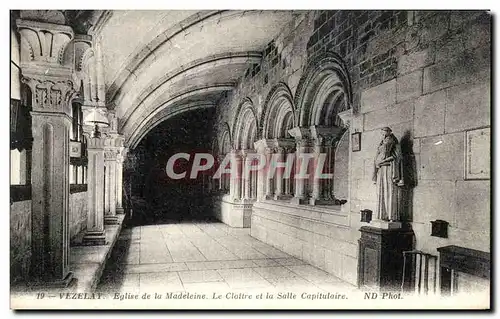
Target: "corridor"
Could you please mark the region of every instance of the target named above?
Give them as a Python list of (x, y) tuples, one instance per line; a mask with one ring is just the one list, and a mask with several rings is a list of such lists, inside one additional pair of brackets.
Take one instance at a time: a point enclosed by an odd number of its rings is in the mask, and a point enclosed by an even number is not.
[(197, 292), (226, 291), (243, 292), (264, 290), (269, 291), (278, 291), (283, 290), (320, 292), (351, 291), (355, 287), (331, 275), (285, 253), (250, 236), (250, 229), (233, 228), (221, 223), (211, 223), (198, 222), (140, 226), (124, 229), (121, 234), (96, 290), (103, 292), (137, 293), (146, 291), (151, 292)]

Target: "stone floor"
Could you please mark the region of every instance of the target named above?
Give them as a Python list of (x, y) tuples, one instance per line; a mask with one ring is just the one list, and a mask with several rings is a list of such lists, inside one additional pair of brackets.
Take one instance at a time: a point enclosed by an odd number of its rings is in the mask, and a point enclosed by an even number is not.
[(192, 222), (145, 226), (139, 226), (123, 229), (101, 278), (97, 291), (104, 292), (140, 293), (146, 291), (174, 292), (193, 291), (249, 291), (260, 290), (273, 291), (292, 290), (326, 292), (333, 291), (346, 291), (355, 290), (353, 286), (329, 274), (287, 254), (250, 236), (249, 229), (233, 228), (221, 223)]

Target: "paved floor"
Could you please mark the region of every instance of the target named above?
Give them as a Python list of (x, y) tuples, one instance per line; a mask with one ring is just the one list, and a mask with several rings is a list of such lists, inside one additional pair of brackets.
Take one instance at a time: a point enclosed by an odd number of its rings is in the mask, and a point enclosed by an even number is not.
[(232, 228), (222, 223), (193, 222), (172, 224), (141, 226), (123, 229), (96, 290), (104, 291), (139, 293), (145, 291), (177, 292), (188, 291), (212, 291), (293, 290), (325, 292), (355, 290), (353, 286), (329, 274), (287, 254), (250, 236), (249, 229)]

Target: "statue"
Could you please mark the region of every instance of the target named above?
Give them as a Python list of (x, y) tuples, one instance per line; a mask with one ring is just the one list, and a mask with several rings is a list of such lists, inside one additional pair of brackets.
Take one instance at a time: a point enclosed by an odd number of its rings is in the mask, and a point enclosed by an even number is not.
[(382, 140), (378, 146), (376, 155), (374, 161), (374, 172), (372, 180), (376, 184), (377, 194), (377, 204), (375, 216), (378, 219), (391, 222), (400, 221), (401, 214), (400, 207), (401, 195), (400, 186), (404, 186), (403, 177), (402, 153), (400, 145), (397, 139), (394, 135), (389, 127), (384, 127), (382, 130)]

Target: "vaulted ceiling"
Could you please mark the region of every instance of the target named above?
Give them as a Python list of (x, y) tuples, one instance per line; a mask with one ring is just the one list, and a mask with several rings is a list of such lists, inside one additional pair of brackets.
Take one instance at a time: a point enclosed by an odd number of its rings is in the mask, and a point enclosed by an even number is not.
[(114, 109), (119, 120), (119, 129), (131, 146), (135, 146), (147, 132), (165, 119), (184, 111), (200, 108), (214, 107), (222, 94), (233, 89), (239, 79), (250, 65), (260, 62), (262, 52), (266, 46), (293, 18), (294, 12), (290, 11), (110, 11), (101, 13), (93, 35), (101, 44), (108, 107)]

